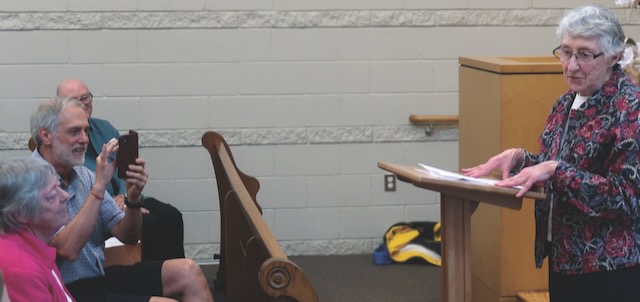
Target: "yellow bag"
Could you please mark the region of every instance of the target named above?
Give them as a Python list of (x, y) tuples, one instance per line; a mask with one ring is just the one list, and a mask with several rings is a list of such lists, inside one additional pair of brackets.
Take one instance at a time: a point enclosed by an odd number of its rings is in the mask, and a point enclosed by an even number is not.
[(396, 262), (405, 262), (415, 259), (421, 259), (433, 265), (441, 266), (441, 239), (440, 230), (441, 226), (439, 222), (401, 222), (393, 225), (386, 232), (384, 238), (384, 243), (392, 260)]

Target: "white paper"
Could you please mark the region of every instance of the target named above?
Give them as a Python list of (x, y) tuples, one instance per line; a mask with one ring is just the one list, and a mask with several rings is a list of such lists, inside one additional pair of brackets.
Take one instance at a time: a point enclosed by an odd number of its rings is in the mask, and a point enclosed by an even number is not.
[[(111, 237), (106, 240), (105, 241), (105, 248), (115, 247), (124, 246), (125, 244), (115, 237)], [(138, 240), (138, 243), (140, 243), (140, 240)]]
[(115, 247), (119, 246), (123, 246), (125, 244), (123, 243), (115, 237), (111, 237), (105, 241), (105, 248)]
[[(466, 176), (461, 174), (440, 169), (420, 163), (419, 165), (425, 170), (417, 169), (420, 171), (425, 172), (432, 176), (445, 179), (472, 182), (480, 184), (490, 185), (492, 186), (496, 184), (499, 180), (483, 178), (477, 178)], [(521, 188), (520, 186), (516, 186), (513, 188)]]

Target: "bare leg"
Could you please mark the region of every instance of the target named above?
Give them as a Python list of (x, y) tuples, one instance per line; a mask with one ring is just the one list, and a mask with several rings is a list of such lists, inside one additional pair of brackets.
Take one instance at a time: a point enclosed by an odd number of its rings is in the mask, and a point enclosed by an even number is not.
[(164, 261), (161, 272), (162, 276), (163, 292), (163, 296), (172, 296), (179, 295), (182, 297), (182, 301), (187, 302), (193, 301), (202, 302), (214, 301), (206, 279), (197, 263), (191, 259), (182, 258), (180, 259), (173, 259)]

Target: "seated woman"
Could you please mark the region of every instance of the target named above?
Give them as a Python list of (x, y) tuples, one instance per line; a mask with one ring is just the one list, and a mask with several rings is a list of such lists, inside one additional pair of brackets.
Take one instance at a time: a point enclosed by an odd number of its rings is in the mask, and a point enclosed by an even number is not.
[(15, 158), (0, 161), (0, 245), (2, 249), (0, 256), (0, 271), (2, 271), (9, 299), (14, 302), (29, 301), (58, 301), (63, 302), (74, 301), (62, 282), (61, 276), (55, 262), (56, 250), (46, 243), (70, 221), (66, 204), (69, 194), (60, 188), (57, 174), (47, 162), (32, 158)]

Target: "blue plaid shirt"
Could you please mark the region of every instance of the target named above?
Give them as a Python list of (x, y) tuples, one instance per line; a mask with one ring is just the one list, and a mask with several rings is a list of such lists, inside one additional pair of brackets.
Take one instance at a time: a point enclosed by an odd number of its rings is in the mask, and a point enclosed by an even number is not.
[[(105, 192), (100, 212), (94, 229), (88, 241), (82, 249), (77, 260), (73, 262), (66, 261), (59, 258), (56, 261), (65, 284), (66, 284), (82, 279), (104, 276), (104, 243), (107, 238), (111, 237), (110, 231), (124, 216), (124, 212), (117, 207), (111, 195)], [(88, 197), (95, 182), (95, 173), (83, 166), (75, 166), (71, 174), (71, 183), (64, 190), (70, 195), (67, 205), (70, 218), (73, 219), (80, 210)], [(32, 156), (44, 160), (36, 149)]]

